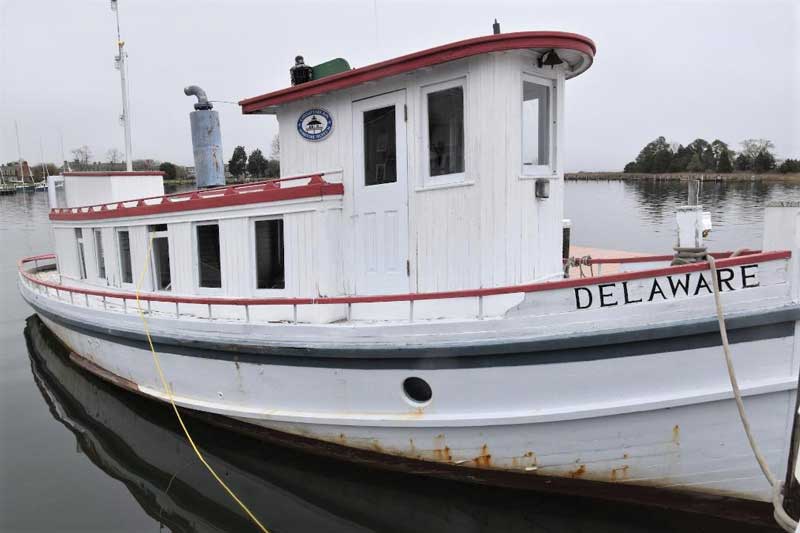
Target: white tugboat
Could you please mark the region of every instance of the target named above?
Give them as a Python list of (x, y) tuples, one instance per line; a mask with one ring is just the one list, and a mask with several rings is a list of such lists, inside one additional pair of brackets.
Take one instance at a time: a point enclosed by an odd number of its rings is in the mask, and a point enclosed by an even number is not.
[[(281, 440), (390, 466), (400, 460), (416, 471), (441, 471), (466, 479), (600, 487), (646, 498), (655, 490), (770, 501), (773, 493), (752, 454), (738, 417), (722, 350), (708, 262), (672, 265), (673, 255), (620, 259), (617, 273), (565, 280), (562, 247), (565, 83), (591, 67), (596, 45), (584, 36), (557, 32), (522, 32), (473, 38), (351, 70), (342, 59), (311, 69), (298, 58), (292, 87), (241, 101), (244, 114), (275, 114), (280, 127), (281, 180), (224, 187), (218, 118), (200, 89), (186, 89), (199, 97), (192, 118), (193, 127), (199, 190), (164, 196), (160, 174), (65, 174), (63, 202), (50, 212), (56, 253), (20, 261), (20, 290), (50, 330), (71, 350), (74, 362), (118, 385), (167, 402), (136, 307), (137, 291), (161, 365), (179, 406), (223, 417)], [(793, 203), (767, 207), (763, 250), (714, 253), (733, 357), (753, 430), (774, 473), (785, 475), (800, 366), (798, 260), (800, 245), (800, 208)], [(680, 251), (702, 248), (703, 218), (700, 206), (688, 206), (679, 213)]]

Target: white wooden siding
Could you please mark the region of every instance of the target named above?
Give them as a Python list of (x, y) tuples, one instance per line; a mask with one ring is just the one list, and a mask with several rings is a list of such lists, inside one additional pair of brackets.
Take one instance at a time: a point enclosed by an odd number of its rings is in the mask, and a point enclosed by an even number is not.
[(106, 271), (106, 281), (109, 286), (115, 287), (119, 287), (121, 283), (120, 277), (118, 252), (116, 246), (116, 240), (113, 227), (101, 227), (102, 235), (102, 240), (104, 251)]
[[(533, 69), (534, 57), (520, 52), (503, 52), (475, 57), (290, 104), (279, 109), (282, 174), (293, 175), (342, 169), (330, 179), (343, 181), (345, 193), (341, 200), (300, 200), (126, 219), (120, 222), (130, 228), (134, 282), (138, 281), (147, 247), (147, 224), (168, 223), (171, 271), (174, 294), (214, 294), (232, 296), (290, 296), (311, 297), (354, 294), (357, 261), (354, 242), (353, 102), (404, 88), (407, 102), (408, 183), (410, 286), (412, 291), (427, 292), (508, 285), (529, 282), (561, 271), (561, 221), (563, 214), (563, 151), (564, 76), (558, 69)], [(459, 78), (465, 79), (465, 170), (463, 182), (425, 189), (421, 173), (427, 161), (427, 146), (423, 146), (422, 86)], [(523, 70), (556, 80), (555, 103), (554, 172), (550, 177), (550, 198), (535, 199), (535, 179), (522, 176), (521, 147), (521, 106)], [(253, 219), (278, 216), (284, 219), (286, 289), (282, 290), (256, 290)], [(198, 290), (195, 280), (194, 224), (199, 221), (220, 221), (223, 289)], [(295, 122), (301, 113), (314, 106), (328, 109), (334, 121), (333, 132), (321, 142), (308, 142), (298, 135)], [(57, 249), (64, 274), (78, 275), (73, 224), (56, 221)], [(113, 235), (113, 221), (86, 221), (82, 228), (104, 227), (108, 284), (120, 286), (117, 242)], [(87, 269), (91, 281), (97, 281), (93, 239), (87, 239)], [(328, 305), (331, 315), (340, 316), (341, 310)], [(152, 277), (146, 276), (144, 290), (151, 289)]]
[(168, 224), (170, 261), (173, 291), (178, 294), (194, 294), (194, 277), (193, 264), (195, 260), (193, 248), (192, 222), (181, 222)]
[[(343, 283), (346, 292), (353, 293), (353, 217), (352, 102), (399, 89), (406, 89), (408, 110), (409, 226), (409, 256), (411, 260), (411, 288), (421, 292), (507, 285), (526, 282), (559, 272), (561, 265), (561, 220), (563, 212), (563, 74), (555, 69), (536, 69), (531, 54), (508, 52), (476, 57), (401, 76), (287, 105), (279, 109), (282, 172), (287, 175), (342, 168), (345, 191), (342, 218), (345, 228), (341, 242), (344, 260)], [(422, 86), (465, 76), (465, 183), (452, 187), (424, 189), (422, 181), (423, 166), (427, 160), (427, 147), (423, 145)], [(554, 174), (547, 176), (551, 181), (550, 198), (542, 200), (535, 199), (535, 179), (521, 179), (521, 108), (522, 70), (556, 80), (554, 154)], [(296, 121), (300, 114), (311, 107), (323, 107), (332, 114), (335, 130), (321, 142), (307, 142), (296, 132)]]
[[(153, 291), (152, 274), (152, 265), (147, 263), (149, 241), (148, 229), (147, 225), (140, 225), (138, 226), (129, 226), (129, 230), (133, 279), (132, 280), (134, 287), (138, 287), (143, 291)], [(142, 275), (147, 268), (147, 275)]]
[(80, 273), (78, 264), (77, 243), (74, 227), (63, 227), (65, 228), (53, 227), (55, 250), (58, 258), (59, 270), (62, 276), (67, 278), (80, 279)]

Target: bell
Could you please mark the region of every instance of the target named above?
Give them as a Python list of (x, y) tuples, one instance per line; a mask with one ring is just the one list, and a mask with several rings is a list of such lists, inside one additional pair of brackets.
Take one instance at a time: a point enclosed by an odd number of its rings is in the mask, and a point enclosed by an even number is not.
[(311, 81), (313, 77), (313, 68), (305, 64), (302, 56), (296, 56), (294, 66), (290, 68), (290, 78), (293, 86)]
[(538, 58), (537, 63), (540, 68), (544, 65), (551, 66), (551, 70), (555, 66), (564, 63), (564, 62), (552, 48), (551, 50), (545, 53)]

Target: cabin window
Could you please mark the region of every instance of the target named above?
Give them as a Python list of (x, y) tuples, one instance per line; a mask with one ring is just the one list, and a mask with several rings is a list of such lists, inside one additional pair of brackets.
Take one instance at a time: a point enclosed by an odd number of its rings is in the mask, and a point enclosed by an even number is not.
[(397, 182), (396, 164), (396, 118), (395, 105), (363, 112), (364, 156), (364, 165), (365, 185), (369, 186)]
[(133, 283), (132, 262), (131, 258), (130, 235), (128, 230), (119, 230), (117, 233), (117, 237), (119, 254), (121, 277), (123, 283)]
[(200, 287), (209, 288), (222, 288), (221, 267), (220, 242), (219, 237), (219, 225), (216, 223), (206, 223), (196, 225), (198, 269), (198, 283)]
[(77, 254), (79, 274), (80, 279), (86, 279), (87, 275), (86, 274), (85, 255), (84, 248), (83, 233), (81, 228), (75, 228), (75, 232), (77, 245)]
[(168, 233), (166, 224), (149, 225), (150, 236), (152, 244), (152, 261), (153, 285), (156, 290), (160, 290), (167, 291), (171, 290), (171, 283), (170, 262)]
[(102, 239), (102, 231), (98, 229), (94, 229), (93, 231), (95, 250), (96, 263), (98, 276), (101, 280), (106, 278), (106, 271), (104, 251)]
[(464, 80), (460, 79), (434, 85), (423, 88), (423, 112), (426, 124), (424, 126), (424, 145), (427, 152), (425, 175), (427, 184), (449, 183), (464, 180), (465, 152)]
[(551, 139), (552, 135), (553, 85), (551, 81), (527, 75), (523, 77), (522, 88), (522, 175), (534, 175), (551, 172), (552, 160)]
[(257, 285), (257, 289), (285, 289), (284, 250), (283, 219), (272, 220), (260, 220), (255, 222), (255, 240)]

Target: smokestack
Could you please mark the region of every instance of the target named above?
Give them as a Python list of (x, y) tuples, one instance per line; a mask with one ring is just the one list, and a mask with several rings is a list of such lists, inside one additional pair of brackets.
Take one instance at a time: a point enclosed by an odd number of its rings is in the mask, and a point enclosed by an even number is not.
[(184, 93), (188, 96), (194, 95), (199, 100), (194, 105), (195, 111), (190, 113), (190, 119), (196, 178), (196, 184), (198, 188), (207, 188), (225, 185), (224, 163), (221, 140), (221, 131), (218, 113), (213, 110), (213, 106), (208, 100), (206, 94), (200, 87), (193, 85), (185, 88)]

